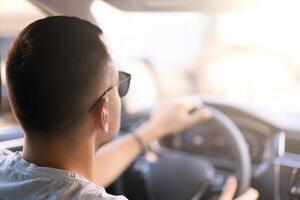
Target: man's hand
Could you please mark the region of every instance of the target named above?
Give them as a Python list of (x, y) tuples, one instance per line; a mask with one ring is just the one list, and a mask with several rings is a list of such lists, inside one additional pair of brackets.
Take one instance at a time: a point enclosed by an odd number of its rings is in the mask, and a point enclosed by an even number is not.
[[(208, 120), (212, 116), (210, 112), (202, 108), (202, 101), (198, 95), (193, 95), (195, 96), (190, 96), (177, 98), (163, 101), (157, 105), (153, 111), (149, 122), (154, 126), (155, 126), (160, 130), (157, 139), (171, 133), (176, 133), (192, 126), (200, 122)], [(190, 112), (193, 110), (192, 114)]]
[[(232, 200), (236, 191), (237, 187), (237, 182), (236, 178), (231, 176), (231, 177), (228, 178), (223, 190), (223, 191), (221, 195), (219, 200)], [(259, 195), (257, 191), (255, 189), (251, 188), (246, 191), (246, 192), (235, 199), (236, 200), (255, 200), (257, 199)]]

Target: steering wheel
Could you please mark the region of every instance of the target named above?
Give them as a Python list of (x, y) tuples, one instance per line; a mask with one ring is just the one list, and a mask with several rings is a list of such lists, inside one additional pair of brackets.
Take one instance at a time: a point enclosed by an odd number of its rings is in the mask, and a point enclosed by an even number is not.
[[(194, 155), (160, 147), (155, 149), (158, 156), (157, 161), (150, 163), (148, 175), (149, 182), (148, 184), (155, 197), (152, 199), (198, 199), (204, 195), (209, 187), (216, 178), (215, 173), (216, 170), (210, 162)], [(239, 175), (237, 195), (244, 193), (249, 188), (251, 177), (251, 164), (248, 146), (241, 132), (231, 119), (220, 111), (214, 108), (206, 106), (206, 108), (212, 112), (213, 116), (212, 121), (218, 125), (223, 131), (230, 144), (234, 154), (236, 162), (236, 171)], [(191, 195), (191, 193), (195, 193), (195, 188), (197, 191), (196, 195)], [(183, 185), (187, 185), (189, 187), (182, 188)], [(173, 181), (177, 178), (178, 181)]]

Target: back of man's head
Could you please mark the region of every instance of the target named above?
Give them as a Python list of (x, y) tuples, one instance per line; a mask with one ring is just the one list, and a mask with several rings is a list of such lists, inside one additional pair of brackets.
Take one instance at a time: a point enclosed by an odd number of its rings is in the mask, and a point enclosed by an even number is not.
[(74, 17), (56, 16), (35, 21), (24, 29), (17, 38), (10, 51), (7, 63), (7, 68), (6, 72), (9, 95), (10, 102), (16, 117), (29, 136), (47, 138), (63, 132), (67, 133), (77, 128), (83, 123), (85, 118), (88, 114), (88, 110), (91, 103), (95, 100), (91, 98), (91, 94), (97, 92), (105, 82), (109, 71), (107, 64), (110, 59), (107, 50), (105, 46), (99, 37), (103, 33), (100, 29), (94, 25), (86, 21)]

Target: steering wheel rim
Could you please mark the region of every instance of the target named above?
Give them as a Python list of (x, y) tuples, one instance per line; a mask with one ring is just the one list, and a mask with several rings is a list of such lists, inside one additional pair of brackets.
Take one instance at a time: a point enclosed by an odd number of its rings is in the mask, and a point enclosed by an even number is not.
[(213, 120), (223, 129), (225, 134), (226, 134), (226, 137), (230, 139), (230, 143), (232, 144), (233, 152), (234, 152), (238, 168), (237, 169), (240, 175), (238, 189), (236, 194), (239, 195), (243, 193), (249, 188), (251, 180), (251, 161), (248, 146), (246, 142), (244, 137), (239, 129), (232, 120), (223, 113), (220, 111), (216, 109), (209, 106), (205, 106), (205, 108), (212, 112), (213, 116), (212, 120)]
[[(224, 136), (230, 140), (229, 143), (233, 151), (235, 157), (236, 167), (235, 171), (239, 173), (238, 184), (238, 188), (236, 194), (238, 196), (245, 192), (249, 188), (251, 180), (251, 161), (248, 146), (244, 137), (240, 130), (232, 120), (227, 116), (219, 110), (209, 106), (203, 107), (211, 112), (212, 112), (212, 119), (209, 121), (220, 127)], [(159, 145), (151, 149), (160, 155), (163, 150)], [(207, 160), (202, 158), (201, 160)], [(219, 188), (220, 185), (216, 186)], [(190, 112), (192, 113), (194, 111), (194, 110)], [(164, 176), (167, 173), (165, 172)]]

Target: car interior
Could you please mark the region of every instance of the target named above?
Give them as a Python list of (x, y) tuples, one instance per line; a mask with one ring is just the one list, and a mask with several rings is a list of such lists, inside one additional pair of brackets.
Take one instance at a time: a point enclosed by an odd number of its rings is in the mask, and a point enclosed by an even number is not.
[(107, 189), (108, 193), (125, 195), (128, 199), (163, 200), (175, 200), (217, 199), (228, 176), (234, 174), (239, 182), (238, 194), (250, 186), (258, 190), (260, 195), (259, 199), (289, 200), (300, 199), (300, 62), (299, 57), (300, 29), (295, 22), (299, 14), (296, 8), (300, 4), (290, 0), (276, 2), (264, 0), (144, 0), (3, 0), (0, 3), (0, 25), (1, 108), (0, 123), (0, 149), (7, 149), (14, 152), (22, 150), (23, 138), (23, 131), (12, 115), (8, 101), (5, 79), (5, 61), (10, 46), (17, 34), (28, 24), (37, 19), (53, 15), (67, 15), (80, 17), (100, 26), (104, 32), (105, 40), (118, 62), (119, 68), (132, 74), (132, 86), (130, 92), (122, 101), (122, 121), (119, 137), (132, 131), (148, 119), (152, 108), (160, 99), (197, 93), (201, 95), (204, 106), (213, 113), (213, 119), (208, 122), (201, 123), (179, 134), (166, 137), (154, 143), (145, 154), (141, 154), (119, 178)]

